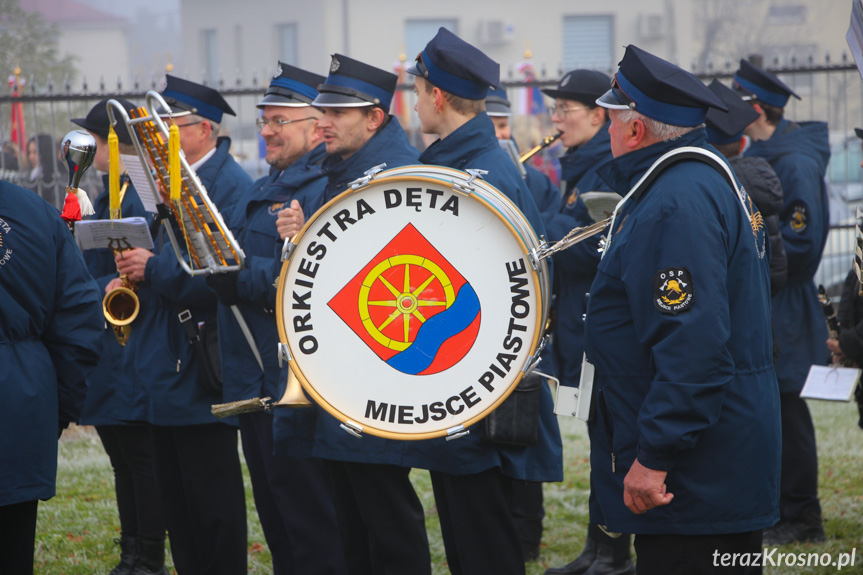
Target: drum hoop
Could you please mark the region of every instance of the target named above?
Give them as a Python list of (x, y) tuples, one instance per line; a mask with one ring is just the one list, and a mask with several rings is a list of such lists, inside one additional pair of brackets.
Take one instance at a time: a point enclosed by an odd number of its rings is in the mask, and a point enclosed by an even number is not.
[[(305, 391), (317, 405), (321, 407), (341, 423), (350, 423), (361, 428), (362, 432), (387, 439), (400, 440), (421, 440), (447, 436), (450, 429), (415, 433), (404, 433), (380, 429), (353, 421), (324, 398), (309, 381), (296, 360), (296, 355), (290, 347), (285, 326), (283, 305), (287, 280), (288, 269), (296, 249), (294, 249), (290, 257), (283, 261), (278, 280), (276, 306), (276, 320), (280, 341), (287, 346), (291, 353), (291, 358), (288, 363)], [(387, 172), (382, 172), (366, 184), (356, 188), (349, 188), (329, 201), (307, 220), (301, 230), (290, 240), (296, 248), (311, 226), (328, 209), (345, 198), (375, 185), (388, 182), (423, 182), (437, 184), (444, 184), (460, 195), (480, 201), (486, 208), (505, 224), (510, 233), (517, 241), (524, 256), (528, 256), (531, 252), (518, 231), (504, 214), (479, 194), (469, 194), (455, 188), (455, 182), (420, 174), (403, 174), (387, 176)], [(544, 332), (549, 302), (541, 301), (545, 299), (540, 280), (540, 273), (530, 265), (530, 260), (526, 258), (540, 309), (529, 349), (529, 356), (535, 353)], [(518, 375), (498, 399), (483, 410), (466, 421), (453, 426), (468, 428), (487, 416), (510, 396), (525, 374), (520, 366)], [(517, 208), (504, 194), (486, 182), (482, 183), (499, 194), (500, 198)], [(461, 176), (465, 173), (453, 170), (453, 174)]]

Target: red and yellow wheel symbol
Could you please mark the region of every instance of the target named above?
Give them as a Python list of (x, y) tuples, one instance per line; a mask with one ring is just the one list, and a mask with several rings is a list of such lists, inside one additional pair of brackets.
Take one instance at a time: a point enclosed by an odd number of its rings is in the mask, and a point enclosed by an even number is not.
[[(403, 254), (394, 256), (380, 262), (369, 271), (361, 285), (358, 296), (359, 315), (365, 329), (375, 341), (393, 351), (403, 351), (410, 346), (420, 326), (433, 314), (449, 308), (455, 300), (455, 291), (446, 273), (435, 262), (417, 255)], [(415, 281), (419, 282), (416, 288), (412, 286)], [(394, 283), (400, 284), (400, 288), (395, 287)]]

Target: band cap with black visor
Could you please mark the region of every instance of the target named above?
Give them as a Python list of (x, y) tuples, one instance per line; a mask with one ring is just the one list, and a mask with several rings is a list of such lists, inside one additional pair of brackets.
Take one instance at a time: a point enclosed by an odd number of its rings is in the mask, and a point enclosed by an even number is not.
[(704, 124), (708, 109), (712, 108), (727, 111), (725, 104), (694, 75), (633, 45), (629, 45), (612, 80), (610, 89), (596, 100), (597, 105), (614, 110), (634, 110), (646, 117), (667, 124), (682, 127), (696, 127)]

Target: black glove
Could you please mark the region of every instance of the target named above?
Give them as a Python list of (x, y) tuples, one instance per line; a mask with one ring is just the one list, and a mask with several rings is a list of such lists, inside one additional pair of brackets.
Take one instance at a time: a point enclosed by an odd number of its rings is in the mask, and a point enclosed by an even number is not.
[(240, 302), (237, 285), (239, 271), (233, 271), (229, 272), (212, 274), (205, 277), (208, 285), (216, 294), (220, 303), (226, 306), (233, 306)]

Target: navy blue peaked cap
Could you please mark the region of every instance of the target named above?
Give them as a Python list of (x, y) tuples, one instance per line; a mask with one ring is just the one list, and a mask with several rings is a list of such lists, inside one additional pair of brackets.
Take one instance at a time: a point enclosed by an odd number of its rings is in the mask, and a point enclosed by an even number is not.
[(857, 137), (863, 139), (863, 129), (859, 128), (855, 128), (855, 133)]
[[(100, 101), (92, 107), (85, 118), (76, 118), (71, 120), (71, 122), (100, 137), (107, 139), (109, 135), (110, 120), (107, 109), (107, 103), (110, 99), (114, 99), (125, 109), (127, 113), (137, 108), (132, 102), (121, 98), (107, 98)], [(120, 118), (118, 114), (114, 114), (117, 122), (114, 128), (119, 141), (128, 145), (132, 145), (132, 140), (124, 121)]]
[(566, 73), (561, 79), (556, 89), (542, 89), (542, 93), (554, 99), (563, 99), (575, 101), (591, 106), (595, 106), (595, 101), (608, 90), (611, 80), (606, 74), (597, 71), (584, 69), (577, 69)]
[(739, 68), (734, 75), (732, 85), (745, 99), (756, 99), (771, 106), (784, 107), (790, 96), (801, 99), (794, 91), (773, 74), (757, 67), (745, 60), (741, 59)]
[(737, 142), (742, 138), (745, 128), (758, 118), (759, 114), (733, 90), (720, 82), (714, 79), (708, 88), (721, 99), (728, 109), (728, 113), (715, 109), (709, 109), (706, 118), (706, 127), (708, 143), (720, 145)]
[(486, 111), (489, 116), (512, 116), (511, 104), (507, 97), (506, 91), (503, 88), (495, 89), (490, 88), (487, 93), (486, 102)]
[(442, 26), (418, 56), (414, 64), (406, 70), (410, 74), (423, 77), (433, 85), (456, 96), (471, 100), (485, 100), (489, 87), (498, 88), (500, 84), (500, 65), (480, 50), (466, 42)]
[(695, 127), (704, 123), (708, 108), (727, 109), (720, 99), (712, 92), (694, 75), (633, 45), (629, 45), (613, 79), (610, 90), (595, 101), (598, 105), (611, 109), (632, 109), (647, 117), (666, 124), (684, 127)]
[[(192, 114), (197, 115), (220, 124), (224, 113), (235, 116), (237, 115), (232, 108), (217, 90), (206, 86), (170, 75), (166, 75), (167, 84), (161, 95), (172, 109), (172, 115), (177, 116)], [(157, 113), (164, 116), (164, 110), (159, 109)]]
[(266, 91), (263, 99), (257, 104), (258, 109), (267, 106), (300, 107), (310, 105), (318, 95), (317, 87), (325, 81), (325, 77), (303, 70), (280, 61), (276, 71)]
[(318, 96), (313, 100), (313, 105), (317, 107), (357, 107), (374, 105), (388, 111), (397, 85), (398, 77), (394, 74), (369, 65), (339, 54), (334, 54), (331, 58), (331, 63), (329, 73), (323, 84), (318, 86)]

